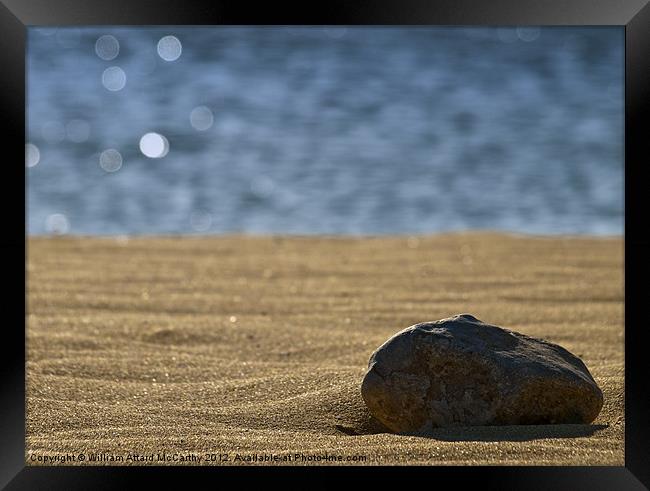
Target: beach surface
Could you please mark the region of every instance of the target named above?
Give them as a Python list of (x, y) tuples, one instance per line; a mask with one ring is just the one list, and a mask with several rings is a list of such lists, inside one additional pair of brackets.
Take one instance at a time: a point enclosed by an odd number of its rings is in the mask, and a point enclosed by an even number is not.
[[(158, 238), (30, 237), (27, 241), (27, 366), (26, 463), (30, 465), (321, 465), (325, 464), (360, 465), (624, 465), (624, 307), (622, 238), (531, 237), (479, 232), (418, 237), (337, 238), (232, 236)], [(358, 389), (371, 353), (391, 335), (409, 325), (468, 312), (485, 322), (557, 343), (583, 359), (604, 394), (604, 406), (594, 424), (458, 428), (440, 429), (423, 438), (386, 433), (369, 415)]]

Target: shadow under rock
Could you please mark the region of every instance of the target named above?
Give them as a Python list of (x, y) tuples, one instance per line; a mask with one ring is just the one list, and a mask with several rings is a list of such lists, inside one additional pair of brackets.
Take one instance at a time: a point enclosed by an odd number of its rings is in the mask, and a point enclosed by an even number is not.
[[(401, 436), (409, 436), (446, 441), (484, 441), (488, 442), (503, 441), (524, 441), (542, 439), (588, 437), (610, 426), (603, 424), (555, 424), (553, 425), (519, 425), (497, 426), (475, 426), (436, 428), (426, 432), (419, 433), (397, 434)], [(359, 436), (386, 433), (393, 433), (372, 417), (366, 417), (363, 421), (350, 425), (335, 424), (335, 428), (340, 432), (350, 436)]]
[(336, 430), (349, 436), (358, 436), (371, 435), (385, 433), (392, 433), (382, 423), (367, 413), (364, 413), (360, 419), (350, 424), (335, 424), (334, 426)]
[(556, 424), (552, 425), (526, 425), (458, 427), (436, 428), (425, 433), (410, 434), (407, 436), (414, 436), (445, 441), (523, 441), (554, 438), (567, 438), (588, 437), (608, 427), (608, 425), (598, 424)]

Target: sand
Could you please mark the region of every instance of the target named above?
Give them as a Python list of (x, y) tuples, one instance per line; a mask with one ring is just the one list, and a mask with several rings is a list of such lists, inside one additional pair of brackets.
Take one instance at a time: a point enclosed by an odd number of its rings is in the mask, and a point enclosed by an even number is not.
[[(419, 237), (352, 238), (235, 236), (166, 238), (29, 238), (27, 269), (27, 464), (102, 465), (316, 465), (321, 464), (546, 465), (624, 465), (624, 345), (623, 238), (532, 237), (486, 233), (467, 233)], [(460, 428), (439, 430), (424, 438), (383, 433), (369, 417), (358, 388), (371, 352), (396, 331), (415, 323), (468, 312), (484, 321), (558, 343), (582, 358), (604, 393), (604, 407), (594, 424)]]

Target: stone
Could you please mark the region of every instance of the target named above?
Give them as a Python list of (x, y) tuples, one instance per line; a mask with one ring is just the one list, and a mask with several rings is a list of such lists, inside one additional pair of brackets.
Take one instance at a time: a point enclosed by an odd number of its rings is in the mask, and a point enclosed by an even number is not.
[(392, 336), (372, 354), (361, 387), (361, 394), (371, 414), (392, 432), (413, 434), (424, 433), (437, 427), (489, 425), (556, 424), (566, 423), (589, 424), (598, 416), (603, 404), (602, 392), (582, 361), (561, 346), (483, 322), (467, 313), (445, 319), (413, 325)]

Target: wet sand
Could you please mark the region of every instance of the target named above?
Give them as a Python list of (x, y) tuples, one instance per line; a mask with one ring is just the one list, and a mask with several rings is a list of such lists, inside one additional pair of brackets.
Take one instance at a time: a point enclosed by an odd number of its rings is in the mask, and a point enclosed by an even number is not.
[[(619, 238), (542, 238), (486, 233), (470, 233), (415, 237), (351, 238), (250, 237), (242, 236), (162, 238), (29, 238), (27, 246), (27, 464), (106, 465), (338, 464), (529, 465), (624, 465), (624, 351), (623, 240)], [(425, 438), (386, 434), (368, 415), (358, 389), (371, 352), (392, 334), (412, 324), (467, 312), (486, 322), (558, 343), (582, 358), (604, 393), (604, 407), (594, 424), (440, 429)]]

